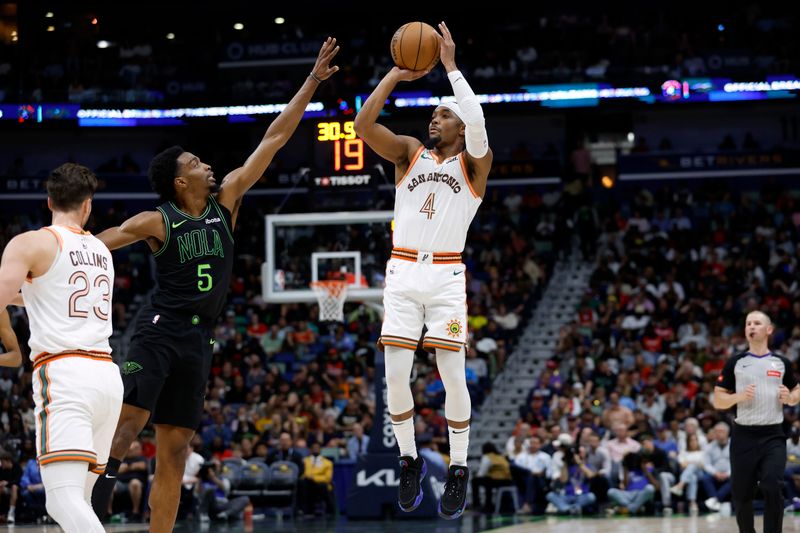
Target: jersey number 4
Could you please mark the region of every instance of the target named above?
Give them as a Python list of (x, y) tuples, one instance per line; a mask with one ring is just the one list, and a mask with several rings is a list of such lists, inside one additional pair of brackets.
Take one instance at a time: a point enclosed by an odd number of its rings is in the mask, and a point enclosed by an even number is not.
[(108, 320), (110, 311), (110, 296), (111, 290), (109, 277), (105, 275), (100, 275), (96, 277), (93, 283), (90, 283), (88, 275), (82, 271), (76, 271), (69, 277), (69, 284), (77, 286), (81, 285), (83, 286), (71, 294), (69, 301), (69, 306), (68, 313), (70, 318), (88, 318), (89, 314), (88, 310), (79, 309), (79, 300), (89, 294), (92, 285), (103, 290), (102, 299), (105, 304), (105, 310), (99, 306), (94, 306), (92, 309), (95, 316), (102, 320)]
[(430, 193), (426, 199), (422, 207), (419, 212), (427, 215), (427, 219), (430, 221), (435, 213), (434, 204), (435, 197), (435, 193)]

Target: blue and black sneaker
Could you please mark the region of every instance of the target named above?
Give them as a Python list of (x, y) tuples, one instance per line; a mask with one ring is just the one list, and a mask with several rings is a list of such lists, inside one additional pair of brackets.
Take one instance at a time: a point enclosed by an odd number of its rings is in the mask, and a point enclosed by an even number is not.
[(465, 509), (466, 505), (466, 498), (469, 476), (469, 470), (467, 466), (451, 465), (448, 474), (444, 489), (439, 505), (438, 513), (443, 519), (453, 520), (461, 516)]
[(419, 506), (423, 498), (423, 493), (421, 484), (427, 472), (426, 463), (422, 457), (418, 457), (414, 459), (410, 456), (400, 456), (399, 463), (401, 469), (400, 476), (400, 481), (398, 489), (398, 502), (401, 510), (407, 512), (412, 512)]

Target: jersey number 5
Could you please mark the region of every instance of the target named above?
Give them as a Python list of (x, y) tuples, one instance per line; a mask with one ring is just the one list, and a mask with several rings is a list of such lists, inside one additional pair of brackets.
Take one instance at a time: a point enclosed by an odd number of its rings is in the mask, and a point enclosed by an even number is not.
[(211, 290), (213, 285), (213, 279), (210, 273), (203, 272), (211, 268), (211, 264), (200, 264), (197, 268), (198, 281), (197, 283), (198, 289), (202, 292), (207, 292)]
[(435, 197), (435, 193), (430, 193), (426, 199), (422, 207), (419, 212), (427, 215), (427, 219), (430, 221), (435, 213), (434, 204)]
[(92, 309), (95, 316), (102, 320), (108, 320), (110, 311), (110, 279), (105, 275), (100, 275), (96, 277), (93, 284), (90, 284), (88, 276), (84, 271), (76, 271), (70, 276), (69, 281), (70, 285), (78, 285), (79, 282), (84, 286), (73, 292), (69, 299), (69, 317), (74, 318), (88, 318), (89, 311), (79, 309), (78, 300), (88, 295), (92, 286), (103, 289), (102, 299), (106, 304), (105, 306), (106, 310), (99, 306), (94, 306)]

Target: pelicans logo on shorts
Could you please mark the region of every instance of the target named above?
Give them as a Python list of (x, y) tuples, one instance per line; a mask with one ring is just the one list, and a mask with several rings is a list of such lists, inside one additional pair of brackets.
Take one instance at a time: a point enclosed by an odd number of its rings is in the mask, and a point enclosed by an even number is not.
[(449, 336), (453, 338), (457, 338), (461, 334), (462, 330), (462, 326), (459, 320), (454, 319), (447, 323), (447, 332)]
[(122, 373), (126, 375), (132, 374), (139, 371), (144, 368), (138, 363), (129, 361), (124, 363), (122, 369)]

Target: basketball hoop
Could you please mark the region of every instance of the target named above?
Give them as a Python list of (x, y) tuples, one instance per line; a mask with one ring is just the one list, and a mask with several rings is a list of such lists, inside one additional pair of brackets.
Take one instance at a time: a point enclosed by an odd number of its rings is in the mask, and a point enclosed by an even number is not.
[(344, 322), (343, 306), (346, 299), (348, 282), (340, 280), (319, 280), (321, 281), (311, 282), (310, 285), (316, 296), (319, 304), (319, 319), (322, 321), (333, 321)]

